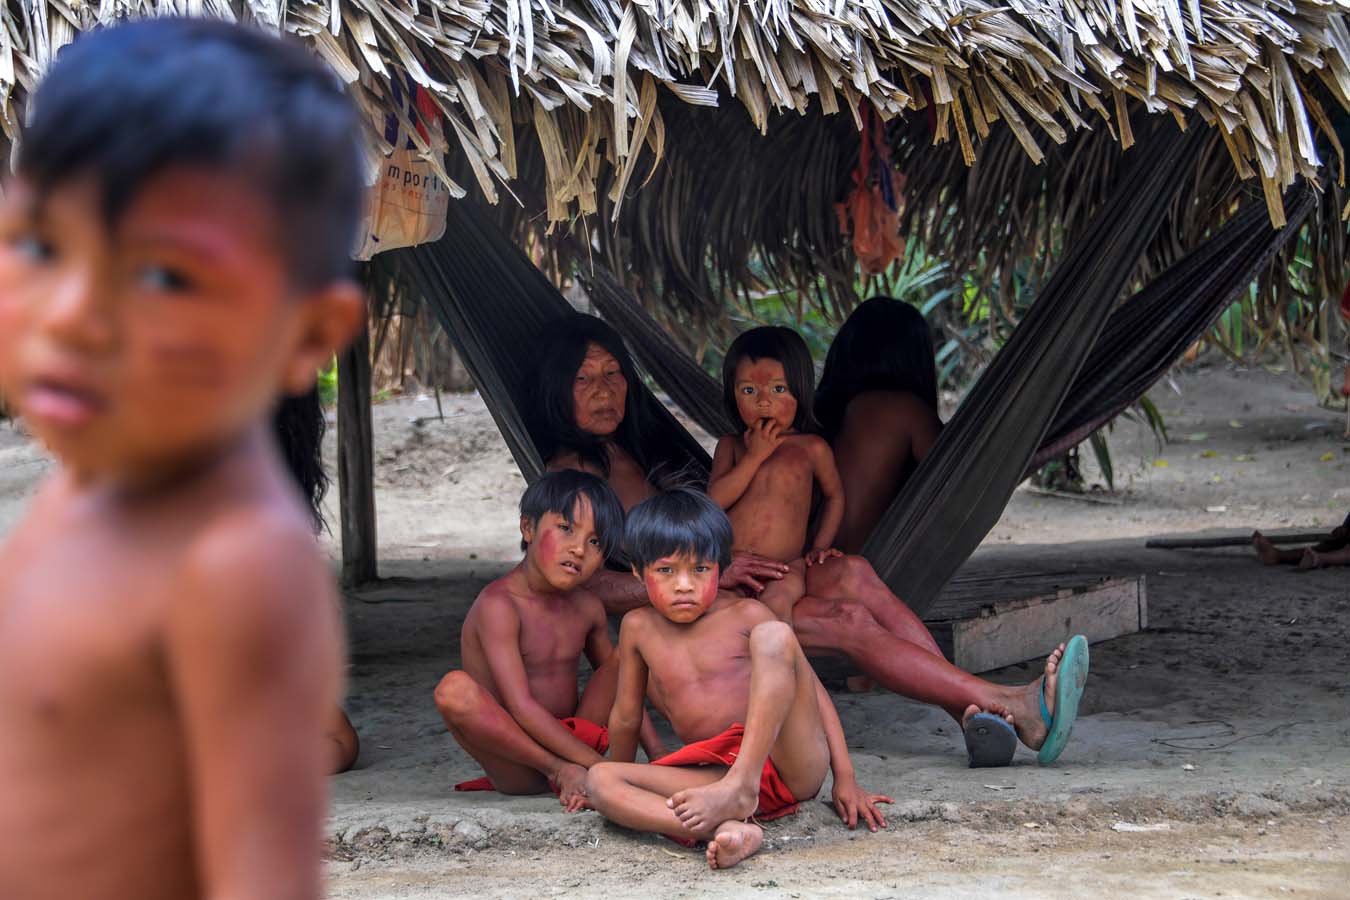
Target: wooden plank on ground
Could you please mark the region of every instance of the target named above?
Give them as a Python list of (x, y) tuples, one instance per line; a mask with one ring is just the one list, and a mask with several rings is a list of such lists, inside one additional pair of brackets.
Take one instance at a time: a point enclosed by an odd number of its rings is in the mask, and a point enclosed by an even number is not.
[(1083, 633), (1091, 643), (1138, 632), (1147, 626), (1147, 604), (1144, 578), (1109, 578), (1075, 583), (1045, 591), (1047, 576), (1029, 578), (1020, 596), (1004, 592), (1022, 579), (1004, 579), (998, 596), (963, 590), (958, 593), (960, 605), (953, 601), (943, 604), (944, 619), (927, 622), (942, 648), (955, 665), (969, 672), (981, 672), (1043, 656), (1050, 648), (1074, 634)]
[[(1072, 634), (1082, 633), (1093, 643), (1137, 632), (1147, 627), (1147, 603), (1144, 577), (1113, 577), (1069, 571), (1018, 573), (959, 574), (946, 588), (924, 620), (946, 657), (965, 671), (980, 672), (1040, 657)], [(813, 657), (811, 661), (824, 683), (833, 690), (843, 690), (846, 677), (862, 673), (850, 661), (837, 657)]]

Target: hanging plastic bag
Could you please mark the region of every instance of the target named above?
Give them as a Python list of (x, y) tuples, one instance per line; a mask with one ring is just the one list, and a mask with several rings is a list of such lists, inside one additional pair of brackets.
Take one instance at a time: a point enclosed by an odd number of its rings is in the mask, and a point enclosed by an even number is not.
[(899, 232), (899, 204), (897, 194), (902, 180), (890, 164), (890, 149), (885, 138), (884, 127), (872, 106), (865, 102), (860, 108), (863, 127), (859, 160), (852, 177), (852, 188), (843, 202), (835, 205), (841, 233), (851, 234), (854, 253), (866, 274), (879, 274), (904, 255), (905, 243)]
[[(412, 140), (402, 135), (398, 116), (390, 114), (385, 117), (385, 138), (396, 148), (384, 161), (378, 180), (368, 193), (359, 246), (353, 257), (358, 260), (369, 260), (375, 253), (437, 240), (445, 233), (449, 191), (444, 181), (434, 173), (430, 164), (420, 157)], [(432, 143), (426, 130), (428, 124), (441, 128), (441, 113), (424, 89), (408, 80), (408, 119), (414, 123), (424, 141)], [(394, 79), (394, 103), (403, 103), (403, 93)]]

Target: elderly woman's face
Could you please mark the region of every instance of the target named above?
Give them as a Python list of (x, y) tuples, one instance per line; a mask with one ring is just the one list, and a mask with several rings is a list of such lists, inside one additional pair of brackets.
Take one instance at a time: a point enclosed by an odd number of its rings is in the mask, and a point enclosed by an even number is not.
[(576, 374), (573, 386), (573, 405), (576, 427), (582, 431), (597, 436), (609, 436), (615, 432), (624, 419), (626, 408), (627, 382), (617, 359), (601, 346), (592, 343), (587, 346), (585, 356)]

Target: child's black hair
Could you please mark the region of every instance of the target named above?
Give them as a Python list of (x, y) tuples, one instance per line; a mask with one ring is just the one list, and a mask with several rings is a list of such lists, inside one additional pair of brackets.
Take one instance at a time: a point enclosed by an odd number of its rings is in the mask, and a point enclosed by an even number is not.
[(833, 440), (841, 427), (847, 405), (857, 394), (870, 390), (887, 390), (913, 393), (938, 413), (937, 379), (931, 328), (920, 312), (910, 304), (892, 298), (873, 297), (857, 307), (839, 330), (829, 350), (817, 392), (816, 415), (826, 440)]
[(272, 423), (275, 436), (288, 470), (309, 505), (316, 532), (327, 528), (321, 504), (331, 483), (323, 465), (321, 447), (326, 428), (326, 423), (317, 387), (304, 395), (283, 397), (274, 413)]
[(254, 181), (275, 210), (275, 239), (297, 286), (310, 289), (352, 275), (351, 254), (362, 209), (363, 167), (359, 121), (354, 106), (329, 68), (304, 48), (256, 29), (217, 20), (162, 17), (91, 31), (65, 47), (33, 95), (15, 169), (43, 196), (69, 180), (91, 175), (99, 182), (107, 224), (113, 225), (149, 179), (171, 166), (196, 166), (238, 173)]
[[(600, 543), (604, 558), (608, 559), (619, 551), (623, 535), (624, 515), (622, 505), (613, 491), (604, 480), (592, 474), (570, 469), (565, 469), (544, 474), (527, 488), (520, 501), (520, 515), (536, 525), (545, 514), (551, 513), (561, 516), (570, 526), (578, 500), (585, 498), (591, 508), (596, 536)], [(528, 545), (522, 540), (521, 549), (525, 550)]]
[(624, 549), (634, 568), (640, 573), (659, 559), (674, 555), (687, 555), (701, 561), (715, 561), (723, 570), (730, 565), (733, 537), (732, 526), (725, 512), (706, 493), (686, 488), (677, 488), (643, 501), (630, 511), (625, 528)]
[(591, 344), (601, 347), (615, 358), (629, 387), (624, 417), (612, 439), (645, 471), (649, 467), (641, 440), (644, 416), (639, 389), (641, 383), (635, 366), (620, 336), (606, 323), (596, 317), (577, 313), (562, 317), (547, 324), (540, 332), (535, 347), (537, 363), (533, 383), (528, 386), (532, 401), (534, 421), (542, 455), (546, 460), (563, 449), (575, 452), (581, 461), (606, 474), (611, 470), (605, 439), (584, 432), (576, 426), (573, 391), (578, 371)]
[(814, 410), (815, 374), (810, 352), (801, 336), (790, 328), (779, 326), (763, 326), (746, 331), (737, 337), (728, 350), (724, 359), (722, 373), (724, 406), (732, 422), (739, 423), (741, 419), (736, 400), (735, 372), (740, 362), (746, 360), (753, 362), (763, 359), (777, 360), (783, 367), (788, 387), (798, 404), (792, 427), (801, 432), (815, 431), (816, 425)]

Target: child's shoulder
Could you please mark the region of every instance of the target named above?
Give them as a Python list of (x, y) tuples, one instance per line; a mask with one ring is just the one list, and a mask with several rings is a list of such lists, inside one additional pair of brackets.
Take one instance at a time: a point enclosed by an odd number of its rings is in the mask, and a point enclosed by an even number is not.
[(714, 609), (723, 613), (728, 620), (740, 624), (748, 622), (754, 624), (776, 618), (766, 605), (756, 598), (728, 592), (722, 592)]
[(247, 634), (273, 627), (287, 631), (335, 615), (336, 607), (328, 566), (306, 521), (286, 509), (260, 504), (240, 504), (213, 515), (185, 542), (171, 587), (170, 619), (209, 621), (213, 627)]
[(813, 454), (822, 453), (833, 453), (827, 441), (820, 434), (800, 432), (786, 436), (785, 440)]
[(184, 546), (183, 555), (189, 565), (209, 567), (222, 565), (236, 569), (251, 560), (262, 567), (281, 563), (320, 561), (322, 558), (309, 521), (289, 504), (260, 502), (245, 499), (212, 511), (202, 518)]
[(480, 590), (473, 603), (471, 608), (508, 607), (514, 608), (519, 569), (517, 568), (489, 583)]
[(621, 635), (639, 636), (648, 632), (664, 619), (654, 607), (648, 605), (639, 607), (624, 614), (620, 623), (620, 631)]

